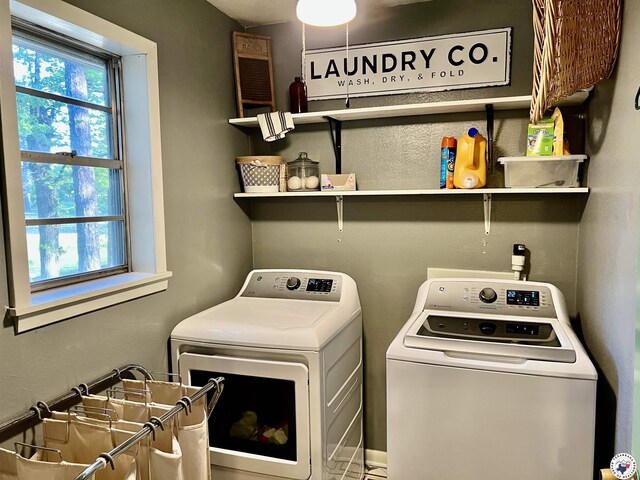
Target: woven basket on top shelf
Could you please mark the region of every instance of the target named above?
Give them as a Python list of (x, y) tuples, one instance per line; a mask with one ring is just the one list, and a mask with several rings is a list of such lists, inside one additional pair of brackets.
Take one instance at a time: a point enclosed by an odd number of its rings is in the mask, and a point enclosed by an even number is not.
[(598, 81), (608, 78), (614, 67), (619, 48), (621, 21), (621, 0), (532, 0), (533, 8), (535, 44), (534, 49), (533, 82), (532, 101), (530, 115), (532, 123), (536, 123), (544, 114), (546, 110), (568, 96), (595, 85)]

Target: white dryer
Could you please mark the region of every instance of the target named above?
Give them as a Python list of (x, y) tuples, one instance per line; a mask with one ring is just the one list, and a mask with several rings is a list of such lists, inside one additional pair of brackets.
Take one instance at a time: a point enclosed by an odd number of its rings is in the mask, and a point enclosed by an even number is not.
[(348, 275), (335, 272), (293, 270), (255, 270), (249, 274), (241, 290), (235, 298), (190, 317), (176, 326), (171, 335), (170, 345), (173, 370), (191, 385), (203, 385), (210, 377), (225, 376), (224, 391), (209, 421), (210, 453), (213, 475), (218, 480), (252, 480), (287, 479), (338, 480), (345, 478), (362, 478), (364, 471), (362, 393), (362, 315), (356, 284)]
[(482, 480), (514, 478), (521, 480), (592, 480), (593, 473), (596, 385), (596, 371), (570, 325), (563, 295), (555, 286), (543, 283), (473, 279), (432, 279), (420, 286), (413, 313), (387, 350), (387, 419), (388, 479), (393, 480), (428, 478), (447, 480), (467, 478)]

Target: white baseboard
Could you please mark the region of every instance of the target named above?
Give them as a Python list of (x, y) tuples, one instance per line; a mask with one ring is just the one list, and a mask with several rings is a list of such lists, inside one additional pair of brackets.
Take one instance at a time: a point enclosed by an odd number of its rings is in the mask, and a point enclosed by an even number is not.
[(365, 464), (371, 466), (382, 467), (386, 468), (387, 462), (387, 454), (385, 451), (381, 451), (369, 449), (365, 449)]

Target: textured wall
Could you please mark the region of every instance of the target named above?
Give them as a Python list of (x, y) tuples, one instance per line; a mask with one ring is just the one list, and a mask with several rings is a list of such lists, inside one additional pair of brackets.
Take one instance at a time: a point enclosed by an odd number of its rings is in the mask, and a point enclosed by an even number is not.
[[(525, 0), (497, 0), (480, 4), (465, 0), (434, 0), (426, 2), (389, 8), (374, 9), (364, 1), (356, 17), (349, 25), (349, 41), (350, 45), (456, 33), (510, 26), (514, 28), (512, 40), (512, 88), (500, 87), (381, 97), (356, 98), (351, 100), (351, 107), (432, 101), (512, 95), (527, 95), (531, 93), (532, 51), (532, 35), (531, 4)], [(300, 22), (250, 28), (249, 32), (269, 35), (272, 41), (277, 107), (282, 110), (288, 110), (288, 86), (301, 73), (302, 28)], [(306, 26), (306, 49), (345, 46), (345, 26), (327, 28)], [(309, 102), (309, 111), (343, 108), (343, 100)]]
[[(158, 44), (165, 211), (168, 269), (174, 273), (167, 291), (16, 336), (8, 324), (0, 330), (0, 420), (20, 413), (38, 400), (46, 400), (65, 392), (69, 387), (99, 376), (122, 364), (135, 362), (157, 371), (166, 371), (167, 359), (166, 342), (174, 325), (187, 316), (235, 295), (252, 264), (250, 220), (231, 197), (237, 181), (233, 158), (249, 149), (246, 136), (227, 125), (226, 118), (236, 115), (230, 41), (230, 32), (240, 27), (203, 0), (115, 0), (107, 2), (99, 0), (72, 0), (73, 4), (154, 41)], [(2, 279), (0, 299), (3, 305), (7, 303), (6, 283)], [(0, 258), (4, 266), (4, 254)]]
[[(634, 101), (640, 82), (640, 62), (637, 51), (640, 34), (637, 25), (640, 20), (640, 3), (628, 1), (624, 5), (622, 43), (616, 72), (612, 78), (597, 87), (589, 108), (588, 152), (590, 156), (589, 182), (591, 191), (580, 227), (578, 278), (578, 307), (588, 344), (600, 369), (600, 405), (609, 407), (608, 411), (600, 409), (599, 438), (612, 441), (615, 433), (615, 452), (630, 451), (632, 437), (632, 416), (637, 423), (639, 415), (633, 415), (634, 345), (636, 322), (638, 231), (638, 186), (640, 182), (640, 168), (638, 164), (638, 151), (635, 140), (640, 119), (640, 112), (635, 110)], [(605, 464), (614, 452), (603, 452), (600, 465)], [(633, 442), (636, 459), (640, 452), (639, 442)]]
[[(363, 311), (365, 352), (365, 431), (367, 448), (386, 451), (385, 350), (411, 312), (419, 285), (425, 280), (428, 266), (498, 270), (510, 270), (512, 243), (525, 243), (530, 251), (531, 279), (553, 282), (566, 294), (570, 311), (575, 312), (576, 261), (579, 219), (587, 196), (536, 196), (494, 195), (491, 234), (484, 235), (482, 195), (477, 196), (344, 198), (345, 231), (340, 234), (337, 229), (335, 200), (331, 198), (255, 200), (251, 202), (255, 266), (329, 269), (349, 273), (358, 284)], [(476, 3), (467, 0), (435, 1), (366, 13), (364, 7), (350, 29), (353, 44), (509, 26), (514, 26), (512, 86), (416, 95), (401, 95), (351, 100), (352, 107), (388, 104), (530, 94), (532, 51), (531, 3), (526, 1), (504, 1)], [(461, 136), (472, 125), (486, 132), (483, 113), (351, 122), (343, 125), (343, 172), (356, 172), (360, 189), (393, 189), (436, 188), (438, 184), (440, 142), (443, 135)], [(267, 145), (258, 135), (252, 135), (253, 152), (282, 154), (290, 162), (299, 151), (307, 151), (312, 159), (320, 161), (321, 172), (333, 173), (333, 154), (326, 125), (300, 127), (280, 141)], [(287, 87), (300, 70), (300, 26), (284, 24), (254, 29), (273, 38), (277, 103), (281, 109), (288, 109)], [(524, 152), (528, 111), (498, 112), (496, 123), (496, 155), (520, 155)], [(344, 45), (344, 28), (322, 30), (308, 28), (307, 48)], [(342, 107), (341, 101), (309, 103), (311, 111)], [(491, 185), (503, 186), (499, 170), (491, 179)]]

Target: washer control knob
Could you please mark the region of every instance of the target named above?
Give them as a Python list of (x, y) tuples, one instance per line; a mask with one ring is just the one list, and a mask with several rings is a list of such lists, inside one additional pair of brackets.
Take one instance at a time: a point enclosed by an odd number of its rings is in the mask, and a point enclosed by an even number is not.
[(300, 279), (296, 277), (289, 277), (286, 282), (286, 287), (288, 290), (292, 290), (292, 291), (297, 289), (300, 287), (301, 283)]
[(482, 322), (484, 323), (480, 323), (479, 328), (481, 333), (485, 335), (491, 335), (495, 332), (497, 327), (496, 324), (487, 322)]
[(487, 287), (482, 290), (481, 291), (479, 295), (480, 300), (485, 303), (492, 303), (496, 301), (497, 299), (497, 293), (491, 288)]

